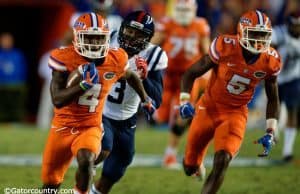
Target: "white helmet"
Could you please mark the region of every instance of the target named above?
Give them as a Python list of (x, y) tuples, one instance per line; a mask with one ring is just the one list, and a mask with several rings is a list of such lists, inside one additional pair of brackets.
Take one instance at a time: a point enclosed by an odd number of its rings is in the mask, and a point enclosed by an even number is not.
[(173, 14), (173, 18), (178, 24), (186, 26), (187, 25), (189, 25), (196, 16), (197, 6), (197, 4), (195, 0), (176, 0), (174, 6)]
[(249, 11), (242, 15), (239, 22), (237, 27), (239, 42), (242, 47), (250, 51), (251, 52), (256, 54), (268, 51), (271, 43), (271, 38), (272, 28), (270, 19), (263, 13), (257, 10), (255, 11)]
[(78, 17), (74, 24), (73, 29), (74, 37), (73, 44), (76, 52), (82, 56), (92, 59), (97, 59), (105, 57), (107, 55), (109, 48), (109, 44), (110, 40), (108, 24), (106, 20), (101, 16), (92, 12), (90, 13), (85, 13)]

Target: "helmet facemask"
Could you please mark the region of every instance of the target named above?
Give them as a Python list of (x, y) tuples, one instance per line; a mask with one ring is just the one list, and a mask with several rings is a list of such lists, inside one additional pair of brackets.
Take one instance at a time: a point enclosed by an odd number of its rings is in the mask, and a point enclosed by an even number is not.
[(76, 51), (81, 55), (88, 58), (93, 59), (97, 59), (105, 57), (107, 55), (109, 48), (109, 44), (110, 40), (109, 33), (108, 31), (104, 31), (99, 28), (89, 28), (86, 30), (74, 30), (74, 39), (73, 44), (75, 48)]
[(132, 56), (139, 53), (141, 51), (145, 49), (148, 45), (152, 36), (148, 33), (142, 30), (140, 30), (129, 25), (124, 25), (120, 28), (118, 40), (120, 47), (124, 49), (128, 54), (130, 56)]
[(241, 35), (240, 33), (239, 41), (242, 47), (255, 54), (262, 53), (268, 51), (271, 43), (271, 39), (272, 29), (269, 29), (264, 26), (260, 25), (256, 25), (255, 27), (249, 26), (244, 26), (240, 25)]

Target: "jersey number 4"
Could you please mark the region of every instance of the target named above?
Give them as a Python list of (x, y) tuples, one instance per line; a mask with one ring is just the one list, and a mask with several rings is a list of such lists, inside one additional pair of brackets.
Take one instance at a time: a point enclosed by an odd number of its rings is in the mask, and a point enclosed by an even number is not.
[(101, 85), (99, 84), (95, 84), (92, 88), (87, 91), (82, 95), (79, 97), (78, 104), (81, 105), (89, 106), (89, 112), (95, 112), (97, 106), (99, 102), (98, 98), (100, 93), (101, 87)]
[(246, 90), (248, 85), (249, 85), (251, 80), (249, 79), (236, 74), (234, 74), (230, 80), (227, 85), (227, 89), (229, 93), (233, 94), (238, 95), (240, 94)]

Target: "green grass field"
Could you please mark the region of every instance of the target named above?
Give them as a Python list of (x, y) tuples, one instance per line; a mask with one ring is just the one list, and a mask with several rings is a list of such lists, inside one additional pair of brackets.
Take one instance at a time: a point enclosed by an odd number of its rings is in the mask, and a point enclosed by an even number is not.
[[(300, 193), (300, 189), (298, 186), (300, 182), (300, 152), (300, 137), (298, 136), (296, 146), (296, 161), (290, 164), (262, 167), (230, 167), (227, 173), (225, 180), (219, 193), (224, 194), (296, 194)], [(159, 167), (131, 167), (127, 172), (123, 178), (112, 190), (111, 194), (192, 194), (199, 193), (203, 183), (189, 177), (186, 177), (182, 171), (170, 170), (163, 169)], [(47, 136), (47, 131), (39, 131), (32, 126), (20, 125), (0, 125), (0, 155), (17, 154), (42, 154), (44, 143)], [(3, 193), (3, 188), (10, 187), (37, 188), (41, 186), (40, 177), (40, 166), (28, 166), (0, 165), (0, 193)], [(162, 155), (166, 144), (167, 132), (163, 131), (147, 129), (142, 129), (137, 131), (136, 144), (136, 153), (158, 154)], [(263, 131), (252, 130), (247, 132), (245, 140), (238, 157), (245, 157), (256, 158), (257, 153), (261, 151), (260, 147), (252, 143), (255, 139), (263, 134)], [(65, 177), (65, 181), (61, 188), (72, 188), (74, 183), (74, 176), (75, 168), (70, 168)], [(269, 159), (274, 160), (281, 158), (281, 143), (275, 146)], [(184, 147), (184, 137), (181, 147), (181, 154)], [(212, 153), (212, 147), (209, 151), (210, 156)]]

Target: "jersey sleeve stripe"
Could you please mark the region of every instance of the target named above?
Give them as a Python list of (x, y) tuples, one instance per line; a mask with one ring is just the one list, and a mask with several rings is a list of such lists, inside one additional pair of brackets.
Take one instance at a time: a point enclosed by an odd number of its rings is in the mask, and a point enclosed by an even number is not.
[(158, 48), (158, 46), (157, 46), (153, 48), (148, 58), (147, 59), (147, 63), (149, 67), (153, 65), (153, 61), (152, 63), (153, 59), (153, 56), (156, 51)]
[(216, 43), (218, 38), (215, 38), (212, 43), (209, 50), (211, 52), (209, 52), (212, 57), (214, 61), (218, 61), (219, 59), (219, 55), (216, 49)]
[(163, 51), (161, 48), (156, 58), (155, 63), (154, 61), (152, 68), (151, 66), (151, 71), (155, 70), (155, 69), (157, 65), (160, 60), (161, 56), (163, 52)]
[(115, 34), (116, 36), (117, 31), (115, 30), (111, 32), (110, 36), (111, 40), (114, 39)]
[(50, 68), (60, 71), (67, 71), (67, 69), (64, 63), (61, 62), (57, 60), (50, 56), (49, 61), (48, 59), (48, 64)]

